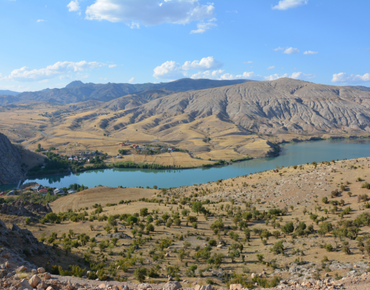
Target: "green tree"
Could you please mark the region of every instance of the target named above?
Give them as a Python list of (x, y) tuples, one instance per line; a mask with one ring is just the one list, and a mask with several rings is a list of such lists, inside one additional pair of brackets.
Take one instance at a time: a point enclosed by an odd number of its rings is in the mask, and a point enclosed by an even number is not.
[(196, 212), (198, 214), (201, 212), (205, 211), (204, 210), (202, 203), (199, 201), (192, 203), (192, 206), (191, 207), (193, 212)]

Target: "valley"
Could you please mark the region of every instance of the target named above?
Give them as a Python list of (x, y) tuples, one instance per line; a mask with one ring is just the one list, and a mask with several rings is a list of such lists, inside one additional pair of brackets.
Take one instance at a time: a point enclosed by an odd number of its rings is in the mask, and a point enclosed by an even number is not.
[[(28, 93), (24, 93), (23, 104), (14, 103), (2, 105), (0, 115), (2, 122), (0, 132), (25, 148), (35, 151), (39, 145), (46, 150), (53, 148), (57, 149), (56, 153), (75, 155), (87, 151), (99, 151), (109, 154), (105, 164), (129, 161), (134, 162), (186, 168), (212, 164), (220, 160), (234, 160), (272, 156), (277, 154), (276, 149), (278, 144), (295, 140), (312, 140), (342, 137), (368, 137), (370, 128), (370, 93), (360, 88), (327, 86), (289, 79), (260, 82), (241, 82), (227, 86), (223, 83), (184, 79), (170, 83), (166, 83), (155, 89), (149, 85), (144, 86), (141, 91), (122, 91), (122, 86), (86, 84), (75, 82), (63, 89), (54, 90), (55, 100), (41, 101), (43, 95), (50, 97), (51, 91), (33, 93), (34, 99), (30, 98)], [(131, 144), (154, 146), (160, 145), (167, 148), (177, 147), (183, 152), (165, 153), (153, 155), (137, 154), (128, 147), (121, 146), (123, 142)], [(79, 98), (87, 90), (91, 91), (89, 99), (82, 102)], [(128, 154), (117, 160), (117, 154), (120, 149), (129, 150)], [(110, 99), (102, 99), (99, 94), (106, 96), (109, 90)]]

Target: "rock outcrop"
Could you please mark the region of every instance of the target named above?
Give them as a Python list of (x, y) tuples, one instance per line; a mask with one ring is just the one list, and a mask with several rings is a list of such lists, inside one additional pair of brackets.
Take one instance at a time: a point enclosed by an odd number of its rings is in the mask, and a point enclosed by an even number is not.
[(16, 146), (13, 145), (6, 136), (0, 133), (0, 184), (10, 184), (17, 183), (22, 177), (24, 173), (22, 169), (22, 160), (21, 155)]
[[(41, 253), (45, 254), (49, 252), (45, 245), (37, 240), (29, 230), (20, 228), (15, 224), (13, 224), (12, 229), (8, 229), (4, 223), (0, 219), (0, 251), (3, 255), (7, 253), (11, 256), (16, 257), (19, 261), (26, 260), (26, 255), (36, 255)], [(23, 264), (28, 268), (36, 267), (33, 265)]]
[(6, 204), (6, 203), (0, 205), (0, 213), (11, 215), (34, 217), (41, 214), (41, 215), (46, 214), (52, 211), (49, 205), (50, 204), (43, 205), (40, 203), (35, 203), (18, 199), (17, 200), (10, 204)]

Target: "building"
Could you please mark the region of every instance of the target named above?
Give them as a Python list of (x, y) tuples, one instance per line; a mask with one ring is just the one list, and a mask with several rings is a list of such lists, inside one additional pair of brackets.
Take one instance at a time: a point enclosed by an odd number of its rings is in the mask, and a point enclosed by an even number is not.
[(43, 190), (43, 186), (42, 185), (38, 185), (30, 188), (34, 191), (38, 191), (39, 192), (42, 188)]
[(59, 195), (64, 195), (65, 194), (63, 190), (57, 188), (57, 190), (56, 188), (53, 192), (54, 195), (61, 194)]

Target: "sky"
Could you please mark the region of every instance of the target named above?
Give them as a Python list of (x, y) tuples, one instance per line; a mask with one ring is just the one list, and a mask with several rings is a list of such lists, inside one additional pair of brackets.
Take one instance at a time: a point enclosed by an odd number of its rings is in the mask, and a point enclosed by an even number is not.
[(47, 88), (61, 88), (75, 80), (97, 83), (127, 83), (166, 82), (182, 78), (235, 79), (270, 80), (286, 77), (330, 85), (357, 85), (370, 86), (370, 44), (368, 14), (370, 10), (370, 0), (215, 0), (211, 2), (200, 0), (35, 0), (0, 0), (0, 90), (35, 91)]

